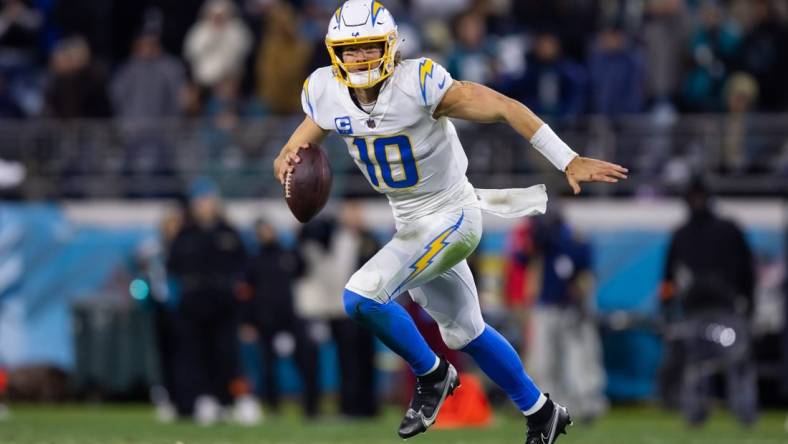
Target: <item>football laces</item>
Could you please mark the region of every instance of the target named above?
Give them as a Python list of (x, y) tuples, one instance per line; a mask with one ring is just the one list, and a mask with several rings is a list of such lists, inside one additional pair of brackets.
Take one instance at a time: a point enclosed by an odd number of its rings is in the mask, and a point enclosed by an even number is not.
[(285, 178), (285, 198), (288, 199), (291, 197), (290, 186), (291, 184), (292, 172), (288, 171)]

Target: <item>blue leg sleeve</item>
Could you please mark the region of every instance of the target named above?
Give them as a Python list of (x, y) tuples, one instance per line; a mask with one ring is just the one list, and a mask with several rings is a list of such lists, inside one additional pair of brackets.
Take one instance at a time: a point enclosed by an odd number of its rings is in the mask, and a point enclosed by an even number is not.
[(541, 393), (525, 371), (518, 355), (509, 342), (498, 332), (487, 324), (482, 334), (465, 346), (462, 350), (471, 355), (485, 374), (504, 390), (521, 411), (528, 411), (537, 401)]
[(417, 329), (411, 317), (400, 304), (393, 301), (383, 304), (362, 296), (349, 290), (345, 289), (343, 296), (345, 310), (350, 317), (370, 330), (388, 347), (408, 362), (416, 375), (423, 375), (430, 371), (436, 362), (436, 356)]

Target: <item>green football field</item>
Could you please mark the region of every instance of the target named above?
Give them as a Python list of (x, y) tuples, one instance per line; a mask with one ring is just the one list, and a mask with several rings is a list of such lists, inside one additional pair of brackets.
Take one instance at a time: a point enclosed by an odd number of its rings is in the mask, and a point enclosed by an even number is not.
[[(205, 429), (188, 423), (160, 424), (154, 421), (150, 407), (105, 405), (92, 407), (80, 406), (12, 406), (11, 417), (0, 423), (0, 444), (102, 444), (151, 443), (172, 444), (319, 443), (368, 444), (401, 442), (395, 432), (401, 412), (391, 407), (379, 419), (367, 421), (350, 421), (329, 417), (313, 422), (306, 422), (296, 413), (268, 416), (262, 425), (250, 428), (226, 424)], [(557, 441), (562, 444), (580, 443), (589, 444), (647, 444), (670, 443), (703, 444), (787, 444), (786, 412), (766, 412), (756, 427), (750, 430), (741, 429), (727, 414), (717, 412), (705, 429), (689, 430), (677, 416), (646, 407), (617, 408), (606, 417), (591, 426), (576, 425), (570, 429), (570, 434)], [(524, 442), (524, 422), (513, 413), (497, 413), (494, 425), (484, 429), (435, 430), (411, 439), (407, 443), (453, 443), (457, 444), (520, 443)]]

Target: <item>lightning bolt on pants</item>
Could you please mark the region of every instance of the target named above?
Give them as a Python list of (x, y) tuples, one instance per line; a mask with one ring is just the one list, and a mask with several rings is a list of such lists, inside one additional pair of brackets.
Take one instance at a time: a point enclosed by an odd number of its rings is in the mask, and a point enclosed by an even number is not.
[(429, 216), (413, 222), (399, 223), (394, 239), (385, 246), (349, 280), (344, 294), (345, 308), (350, 316), (374, 332), (387, 346), (406, 360), (416, 374), (423, 374), (430, 370), (435, 361), (435, 355), (418, 331), (409, 315), (393, 298), (405, 291), (438, 323), (443, 340), (450, 348), (462, 350), (470, 354), (488, 376), (504, 389), (521, 410), (525, 411), (534, 406), (543, 395), (526, 373), (516, 352), (506, 340), (483, 320), (473, 277), (465, 259), (477, 245), (481, 234), (481, 214), (477, 208), (465, 208), (454, 211)]

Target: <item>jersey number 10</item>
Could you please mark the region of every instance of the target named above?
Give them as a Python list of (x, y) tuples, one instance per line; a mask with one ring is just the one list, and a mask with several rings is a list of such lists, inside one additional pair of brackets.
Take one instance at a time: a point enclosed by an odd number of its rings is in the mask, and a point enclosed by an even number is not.
[[(360, 158), (366, 166), (369, 179), (373, 186), (380, 187), (377, 171), (380, 170), (380, 176), (387, 186), (395, 189), (408, 188), (418, 183), (419, 175), (410, 140), (406, 135), (395, 135), (375, 138), (372, 143), (374, 149), (371, 158), (366, 139), (357, 137), (353, 139), (353, 143), (359, 151)], [(391, 166), (401, 166), (401, 170), (395, 179)], [(389, 156), (390, 151), (396, 155)]]

